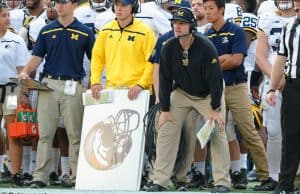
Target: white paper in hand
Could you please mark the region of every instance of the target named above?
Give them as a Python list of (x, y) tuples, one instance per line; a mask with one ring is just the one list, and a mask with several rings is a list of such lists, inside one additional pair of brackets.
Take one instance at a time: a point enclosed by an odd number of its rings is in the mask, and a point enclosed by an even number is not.
[(112, 98), (113, 93), (112, 90), (101, 90), (100, 93), (100, 99), (95, 99), (92, 95), (91, 90), (87, 90), (86, 92), (82, 94), (83, 104), (85, 106), (93, 105), (102, 104), (112, 103), (113, 99)]
[(212, 133), (214, 130), (215, 126), (215, 122), (213, 120), (210, 124), (210, 120), (207, 120), (207, 121), (197, 134), (197, 137), (200, 143), (202, 149), (204, 148), (211, 137)]

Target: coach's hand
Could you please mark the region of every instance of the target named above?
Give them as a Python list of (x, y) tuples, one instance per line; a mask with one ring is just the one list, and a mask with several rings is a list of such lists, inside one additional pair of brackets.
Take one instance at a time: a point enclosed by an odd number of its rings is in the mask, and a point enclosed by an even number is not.
[(100, 92), (102, 88), (100, 84), (95, 84), (91, 86), (92, 96), (96, 99), (100, 99)]
[(132, 87), (131, 87), (128, 92), (128, 97), (131, 101), (132, 100), (136, 99), (138, 95), (142, 90), (142, 88), (140, 86), (136, 85)]
[(29, 79), (29, 77), (28, 73), (22, 72), (20, 72), (19, 76), (18, 74), (18, 79), (19, 81)]
[(209, 120), (213, 121), (214, 120), (218, 125), (221, 131), (224, 131), (225, 129), (225, 120), (222, 115), (222, 112), (218, 111), (214, 111), (214, 109), (211, 114), (211, 119)]
[(269, 91), (267, 95), (267, 96), (266, 100), (269, 105), (274, 107), (276, 104), (276, 95), (275, 91)]

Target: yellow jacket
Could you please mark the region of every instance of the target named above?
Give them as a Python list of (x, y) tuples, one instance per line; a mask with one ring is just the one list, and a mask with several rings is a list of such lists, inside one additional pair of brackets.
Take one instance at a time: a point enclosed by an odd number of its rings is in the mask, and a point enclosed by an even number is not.
[(122, 32), (118, 24), (117, 19), (105, 25), (99, 33), (93, 48), (91, 62), (91, 85), (100, 83), (100, 76), (105, 66), (107, 79), (106, 86), (108, 88), (127, 87), (131, 87), (137, 84), (146, 89), (150, 89), (152, 84), (153, 63), (147, 62), (156, 43), (156, 38), (151, 28), (141, 21), (135, 18), (134, 17), (132, 24), (124, 28)]

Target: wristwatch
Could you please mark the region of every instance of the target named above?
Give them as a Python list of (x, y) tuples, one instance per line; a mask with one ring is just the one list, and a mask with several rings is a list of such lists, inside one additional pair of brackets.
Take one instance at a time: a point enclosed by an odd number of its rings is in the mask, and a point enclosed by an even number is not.
[(266, 93), (268, 94), (272, 92), (275, 92), (277, 90), (273, 89), (268, 89), (270, 90)]
[(223, 109), (220, 108), (222, 107), (220, 106), (214, 109), (212, 110), (218, 112), (219, 112)]

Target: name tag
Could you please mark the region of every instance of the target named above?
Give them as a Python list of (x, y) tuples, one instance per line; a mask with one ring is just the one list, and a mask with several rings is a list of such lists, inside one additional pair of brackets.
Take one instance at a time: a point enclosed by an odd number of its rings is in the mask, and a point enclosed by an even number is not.
[(66, 95), (75, 96), (76, 91), (77, 83), (76, 81), (68, 80), (65, 82), (64, 94)]

